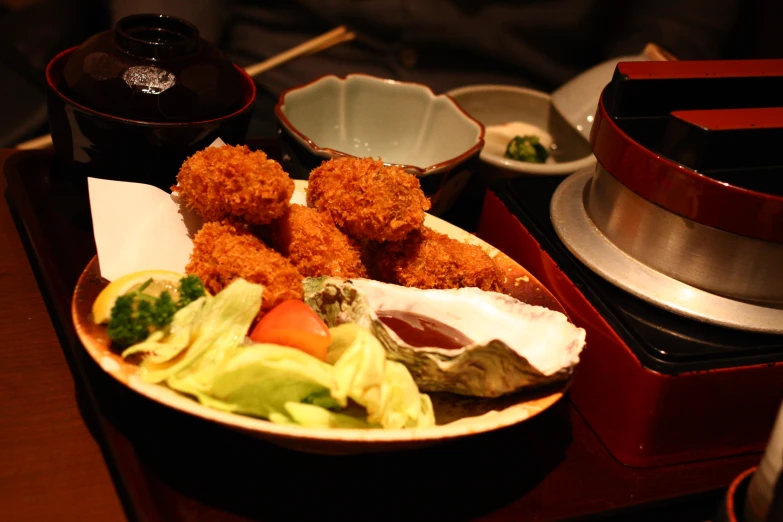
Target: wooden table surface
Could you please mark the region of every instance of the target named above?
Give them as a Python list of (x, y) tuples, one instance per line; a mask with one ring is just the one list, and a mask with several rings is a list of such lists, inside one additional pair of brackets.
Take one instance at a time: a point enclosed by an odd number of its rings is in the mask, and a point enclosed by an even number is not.
[[(74, 382), (5, 199), (0, 200), (0, 420), (0, 521), (105, 521), (126, 520), (101, 452), (80, 415)], [(0, 149), (0, 166), (13, 151)], [(6, 179), (0, 175), (0, 190), (5, 191)]]
[[(2, 418), (0, 436), (0, 521), (104, 521), (125, 520), (125, 515), (96, 438), (86, 426), (93, 415), (80, 412), (80, 396), (15, 225), (5, 198), (0, 198), (0, 414)], [(659, 469), (633, 470), (613, 460), (575, 409), (565, 400), (558, 407), (523, 426), (488, 437), (480, 449), (468, 441), (421, 455), (403, 454), (392, 459), (367, 459), (371, 463), (407, 467), (451, 459), (465, 452), (481, 458), (470, 466), (485, 474), (506, 465), (525, 467), (517, 482), (490, 487), (493, 477), (471, 477), (490, 507), (482, 508), (480, 500), (467, 505), (483, 514), (483, 520), (519, 519), (521, 513), (532, 520), (554, 520), (578, 514), (594, 514), (662, 502), (681, 502), (675, 506), (643, 515), (636, 513), (622, 520), (682, 520), (703, 522), (726, 484), (741, 471), (758, 462), (757, 455)], [(140, 468), (134, 456), (134, 443), (154, 454), (155, 448), (129, 432), (130, 438), (114, 433), (112, 454), (124, 461), (124, 477), (135, 477), (123, 496), (154, 507), (161, 520), (222, 520), (279, 519), (274, 513), (285, 512), (287, 504), (266, 498), (278, 512), (246, 502), (246, 495), (204, 501), (204, 479), (195, 468), (166, 479), (179, 486), (174, 492), (159, 479), (155, 470)], [(265, 458), (281, 458), (300, 466), (332, 461), (279, 452), (271, 447), (252, 446), (255, 455), (232, 455), (230, 444), (221, 453), (263, 467)], [(517, 462), (501, 456), (496, 446), (531, 448)], [(535, 474), (536, 454), (545, 454), (547, 445), (556, 449), (555, 457)], [(239, 504), (239, 514), (232, 514), (221, 506)], [(285, 495), (286, 486), (268, 491), (268, 495)], [(0, 167), (13, 151), (0, 150)], [(197, 464), (221, 469), (225, 461)], [(676, 500), (687, 492), (696, 504)], [(442, 494), (449, 493), (442, 484), (432, 488)], [(0, 175), (0, 188), (5, 194), (6, 178)], [(520, 477), (537, 476), (529, 486)], [(176, 463), (178, 457), (169, 453), (164, 459)], [(451, 471), (445, 470), (440, 478), (448, 481)], [(105, 422), (101, 429), (118, 430)], [(231, 477), (217, 478), (212, 483), (217, 484)], [(679, 516), (690, 508), (696, 514)], [(483, 463), (486, 458), (498, 464)]]

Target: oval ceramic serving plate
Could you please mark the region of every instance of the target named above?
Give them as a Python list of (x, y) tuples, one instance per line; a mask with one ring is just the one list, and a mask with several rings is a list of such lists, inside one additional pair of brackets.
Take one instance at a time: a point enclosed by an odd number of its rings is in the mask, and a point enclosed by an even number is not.
[[(424, 429), (371, 430), (317, 429), (276, 424), (262, 419), (214, 410), (201, 405), (197, 401), (161, 385), (145, 383), (137, 374), (137, 366), (125, 361), (110, 346), (105, 327), (95, 324), (91, 316), (91, 307), (98, 294), (108, 283), (100, 274), (98, 260), (96, 256), (86, 267), (77, 284), (72, 301), (72, 315), (76, 331), (86, 350), (102, 369), (125, 385), (148, 398), (177, 410), (245, 432), (279, 445), (301, 451), (326, 454), (354, 454), (409, 449), (494, 430), (522, 422), (549, 408), (561, 398), (569, 383), (565, 382), (558, 385), (490, 400), (446, 394), (430, 394), (434, 404), (437, 426)], [(469, 233), (428, 214), (424, 224), (455, 239), (480, 246), (491, 256), (506, 275), (506, 292), (524, 302), (563, 312), (562, 308), (553, 295), (522, 267), (507, 256)], [(306, 182), (296, 180), (297, 188), (292, 201), (302, 201)]]

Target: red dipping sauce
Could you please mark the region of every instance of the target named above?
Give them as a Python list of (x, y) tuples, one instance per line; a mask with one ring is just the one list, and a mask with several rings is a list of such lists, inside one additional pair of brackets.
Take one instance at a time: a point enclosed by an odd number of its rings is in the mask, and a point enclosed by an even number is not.
[(472, 340), (460, 331), (438, 320), (412, 312), (389, 310), (382, 310), (377, 312), (378, 319), (392, 330), (407, 344), (417, 347), (432, 347), (446, 349), (458, 349), (473, 344)]

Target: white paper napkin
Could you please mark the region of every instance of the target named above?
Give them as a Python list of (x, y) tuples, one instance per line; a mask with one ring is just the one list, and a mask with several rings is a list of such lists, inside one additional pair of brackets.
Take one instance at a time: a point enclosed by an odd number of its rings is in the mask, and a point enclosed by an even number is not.
[(144, 184), (89, 178), (88, 185), (94, 233), (102, 277), (111, 281), (121, 276), (135, 271), (151, 269), (163, 269), (183, 273), (193, 247), (192, 238), (201, 226), (200, 218), (180, 205), (176, 197), (156, 187)]
[[(203, 223), (200, 217), (180, 204), (176, 194), (170, 194), (154, 186), (138, 183), (89, 178), (88, 185), (95, 241), (102, 277), (110, 281), (133, 272), (156, 269), (169, 270), (183, 274), (193, 248), (192, 239)], [(303, 190), (295, 190), (290, 202), (307, 206), (306, 197)], [(219, 138), (209, 146), (220, 146), (226, 144)]]

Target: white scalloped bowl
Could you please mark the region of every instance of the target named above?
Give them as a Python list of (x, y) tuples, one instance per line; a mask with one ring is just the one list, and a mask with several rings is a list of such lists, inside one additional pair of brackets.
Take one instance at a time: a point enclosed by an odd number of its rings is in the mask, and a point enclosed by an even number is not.
[(470, 171), (465, 162), (478, 156), (484, 145), (484, 126), (464, 111), (448, 95), (437, 95), (424, 85), (378, 78), (362, 74), (351, 74), (343, 78), (329, 75), (282, 93), (275, 108), (275, 113), (279, 123), (284, 166), (294, 178), (306, 179), (310, 171), (326, 159), (343, 156), (380, 158), (385, 164), (398, 165), (420, 178), (423, 190), (432, 200), (431, 214), (440, 214), (450, 206), (467, 181)]

